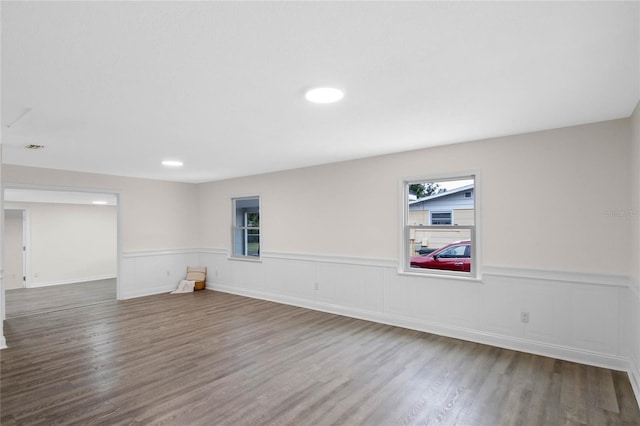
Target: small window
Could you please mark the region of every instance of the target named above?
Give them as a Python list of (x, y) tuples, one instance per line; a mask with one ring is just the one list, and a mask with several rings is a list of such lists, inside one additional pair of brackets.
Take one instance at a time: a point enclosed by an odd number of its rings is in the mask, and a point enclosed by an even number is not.
[(441, 275), (457, 275), (474, 278), (478, 276), (474, 255), (476, 244), (475, 228), (476, 222), (475, 188), (476, 180), (474, 175), (447, 179), (428, 179), (407, 181), (403, 182), (404, 202), (403, 237), (400, 272)]
[(233, 210), (232, 243), (232, 257), (240, 258), (259, 259), (260, 255), (260, 201), (259, 197), (247, 197), (245, 198), (232, 198)]
[(452, 213), (450, 212), (432, 212), (431, 215), (431, 225), (451, 225), (452, 223)]

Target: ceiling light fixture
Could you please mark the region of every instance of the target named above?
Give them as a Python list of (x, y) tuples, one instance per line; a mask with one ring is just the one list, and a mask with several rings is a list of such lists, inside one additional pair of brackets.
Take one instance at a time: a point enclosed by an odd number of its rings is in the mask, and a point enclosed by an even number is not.
[(183, 166), (183, 162), (182, 161), (172, 160), (164, 160), (166, 161), (162, 161), (162, 165), (169, 167), (179, 167)]
[(106, 205), (109, 203), (106, 201), (97, 200), (92, 202), (93, 205)]
[(343, 91), (335, 88), (327, 87), (321, 87), (312, 89), (306, 92), (305, 96), (308, 101), (315, 103), (325, 104), (332, 103), (336, 102), (342, 99), (344, 95)]

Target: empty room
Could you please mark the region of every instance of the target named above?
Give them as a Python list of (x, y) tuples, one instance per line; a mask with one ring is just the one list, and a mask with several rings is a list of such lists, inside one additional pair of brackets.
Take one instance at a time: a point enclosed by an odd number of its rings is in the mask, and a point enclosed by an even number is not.
[[(444, 2), (2, 1), (1, 6), (1, 106), (2, 268), (0, 294), (0, 422), (4, 425), (94, 424), (247, 425), (560, 425), (640, 424), (640, 2)], [(82, 207), (63, 201), (43, 203), (14, 199), (15, 193), (83, 197)], [(71, 290), (54, 296), (62, 303), (37, 309), (54, 298), (13, 297), (64, 286)], [(75, 284), (109, 280), (111, 296), (100, 299), (98, 287)], [(63, 225), (38, 215), (41, 210), (60, 211)], [(68, 213), (99, 210), (100, 220)], [(107, 206), (90, 206), (97, 194), (110, 200)], [(27, 314), (12, 314), (18, 302)]]

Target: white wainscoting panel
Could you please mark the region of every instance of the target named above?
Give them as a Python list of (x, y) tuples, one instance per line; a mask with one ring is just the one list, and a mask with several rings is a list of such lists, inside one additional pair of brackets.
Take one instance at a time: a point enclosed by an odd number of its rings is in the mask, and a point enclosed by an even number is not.
[(316, 278), (317, 288), (316, 301), (320, 303), (377, 312), (383, 312), (384, 306), (384, 275), (381, 267), (330, 263), (321, 263), (316, 266)]
[[(522, 290), (516, 285), (512, 285), (513, 279), (506, 277), (486, 275), (482, 284), (482, 289), (479, 293), (478, 305), (481, 306), (479, 316), (479, 321), (483, 326), (484, 331), (491, 334), (498, 335), (512, 336), (523, 332), (523, 324), (519, 322), (522, 306), (519, 302), (522, 297)], [(539, 315), (534, 313), (533, 320)]]
[(200, 253), (199, 249), (177, 249), (175, 250), (160, 250), (124, 252), (121, 259), (120, 268), (119, 299), (126, 299), (173, 291), (177, 288), (180, 281), (186, 277), (186, 266), (199, 266)]
[(470, 329), (477, 323), (478, 311), (477, 307), (480, 282), (436, 277), (422, 277), (414, 275), (402, 275), (397, 273), (397, 268), (385, 268), (384, 275), (384, 286), (385, 302), (384, 313), (403, 321), (416, 321), (436, 327), (441, 327), (446, 324), (456, 329)]
[(274, 294), (279, 294), (290, 297), (302, 299), (314, 299), (316, 291), (315, 286), (317, 281), (316, 272), (316, 266), (313, 262), (305, 261), (294, 261), (278, 259), (268, 259), (264, 261), (263, 269), (265, 272), (264, 291)]
[(619, 327), (620, 317), (619, 294), (620, 288), (613, 292), (610, 287), (587, 285), (585, 286), (572, 286), (570, 295), (571, 305), (571, 328), (572, 332), (570, 343), (575, 346), (596, 352), (611, 352), (620, 353), (619, 337), (620, 332)]
[(620, 303), (624, 310), (622, 317), (623, 321), (621, 327), (623, 339), (623, 350), (627, 353), (630, 360), (629, 375), (631, 383), (635, 393), (637, 402), (640, 406), (640, 292), (639, 287), (640, 283), (635, 279), (629, 289), (621, 292)]

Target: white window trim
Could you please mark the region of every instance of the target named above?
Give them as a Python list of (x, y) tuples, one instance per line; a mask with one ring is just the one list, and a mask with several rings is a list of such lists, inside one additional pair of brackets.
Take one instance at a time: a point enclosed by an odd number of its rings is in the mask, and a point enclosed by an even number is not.
[[(249, 233), (248, 232), (244, 232), (243, 234), (244, 238), (244, 251), (243, 255), (248, 256)], [(237, 227), (236, 225), (235, 230), (240, 229), (242, 229), (249, 230), (248, 223), (248, 215), (249, 213), (245, 211), (243, 215), (243, 223), (241, 228)]]
[[(230, 239), (230, 248), (227, 256), (229, 260), (234, 260), (252, 262), (262, 262), (262, 229), (263, 225), (262, 214), (262, 197), (259, 195), (245, 195), (241, 196), (231, 196), (231, 216)], [(235, 233), (236, 229), (258, 229), (260, 237), (260, 256), (239, 255), (235, 254)], [(258, 209), (260, 217), (260, 226), (256, 228), (250, 228), (246, 227), (246, 211), (243, 215), (243, 226), (237, 226), (236, 221), (236, 201), (241, 200), (245, 200), (247, 199), (258, 199)], [(244, 236), (246, 244), (247, 235), (246, 232)], [(245, 246), (245, 253), (246, 251), (246, 245)]]
[[(443, 278), (478, 282), (482, 281), (481, 220), (481, 196), (479, 188), (481, 188), (481, 173), (477, 170), (459, 172), (458, 173), (444, 174), (433, 176), (424, 176), (410, 177), (401, 179), (399, 184), (400, 218), (398, 275), (403, 275), (428, 278)], [(409, 206), (408, 185), (417, 182), (433, 182), (463, 179), (468, 177), (474, 177), (474, 189), (473, 193), (474, 207), (474, 224), (471, 237), (472, 243), (471, 273), (441, 270), (419, 270), (410, 267), (410, 255), (407, 249), (410, 242), (410, 230), (414, 228), (423, 228), (433, 226), (441, 228), (452, 228), (456, 229), (469, 228), (468, 226), (448, 225), (408, 226)], [(452, 213), (452, 224), (455, 222)]]

